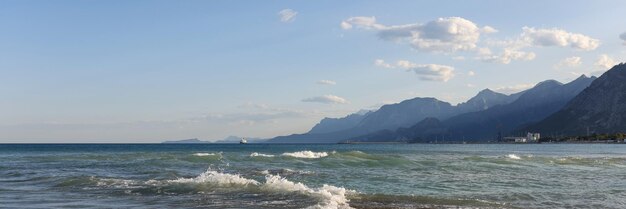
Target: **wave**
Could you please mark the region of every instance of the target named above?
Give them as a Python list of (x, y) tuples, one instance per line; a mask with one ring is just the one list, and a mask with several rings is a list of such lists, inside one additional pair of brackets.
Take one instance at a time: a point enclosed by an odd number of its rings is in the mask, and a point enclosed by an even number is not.
[(506, 155), (506, 158), (517, 160), (518, 160), (522, 159), (517, 155), (513, 154), (510, 154)]
[(195, 153), (192, 155), (197, 156), (201, 156), (199, 157), (206, 156), (212, 156), (221, 155), (221, 153)]
[(207, 171), (194, 178), (181, 178), (174, 180), (168, 180), (167, 183), (182, 184), (206, 184), (239, 188), (244, 189), (257, 189), (264, 192), (273, 193), (299, 193), (313, 198), (317, 200), (318, 204), (307, 208), (351, 208), (348, 203), (349, 201), (346, 195), (349, 193), (357, 193), (355, 192), (341, 187), (337, 187), (330, 185), (324, 185), (319, 188), (311, 188), (300, 182), (293, 182), (279, 175), (273, 175), (268, 172), (263, 172), (265, 175), (265, 181), (264, 183), (251, 179), (245, 178), (237, 174), (229, 174), (211, 170), (207, 170)]
[(260, 183), (254, 180), (244, 178), (237, 174), (229, 174), (217, 172), (218, 171), (207, 170), (207, 171), (194, 178), (181, 178), (174, 180), (168, 180), (168, 182), (173, 183), (195, 183), (212, 184), (220, 186), (233, 186), (240, 185), (244, 186), (249, 185), (257, 185)]
[(285, 156), (297, 158), (303, 158), (314, 159), (318, 158), (327, 157), (329, 154), (326, 152), (314, 152), (310, 151), (306, 150), (308, 151), (289, 152), (283, 153), (282, 156)]
[(250, 154), (250, 157), (275, 157), (275, 155), (267, 154), (265, 154), (254, 152)]
[(277, 175), (267, 175), (265, 184), (260, 187), (263, 190), (280, 193), (289, 192), (298, 192), (315, 198), (319, 200), (318, 204), (306, 208), (318, 208), (322, 209), (339, 208), (353, 208), (348, 205), (349, 199), (345, 196), (349, 193), (355, 193), (354, 191), (343, 188), (325, 184), (319, 188), (311, 188), (299, 182), (293, 182)]

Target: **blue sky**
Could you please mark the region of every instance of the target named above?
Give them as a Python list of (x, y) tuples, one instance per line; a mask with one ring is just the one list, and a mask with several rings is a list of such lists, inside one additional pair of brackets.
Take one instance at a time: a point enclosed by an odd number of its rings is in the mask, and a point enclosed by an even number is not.
[(323, 117), (339, 117), (364, 109), (369, 109), (415, 97), (435, 97), (454, 104), (467, 100), (485, 87), (508, 94), (548, 79), (569, 82), (581, 74), (600, 75), (609, 66), (626, 59), (625, 33), (626, 1), (538, 1), (524, 2), (502, 1), (265, 1), (5, 1), (0, 2), (0, 142), (159, 142), (164, 140), (194, 138), (212, 140), (232, 136), (264, 137), (305, 132)]

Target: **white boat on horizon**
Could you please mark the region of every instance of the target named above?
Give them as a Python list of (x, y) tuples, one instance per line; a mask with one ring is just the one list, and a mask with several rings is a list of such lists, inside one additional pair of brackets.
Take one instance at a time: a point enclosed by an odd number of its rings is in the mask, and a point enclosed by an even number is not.
[(238, 143), (243, 144), (247, 144), (248, 142), (245, 138), (241, 138), (240, 142)]

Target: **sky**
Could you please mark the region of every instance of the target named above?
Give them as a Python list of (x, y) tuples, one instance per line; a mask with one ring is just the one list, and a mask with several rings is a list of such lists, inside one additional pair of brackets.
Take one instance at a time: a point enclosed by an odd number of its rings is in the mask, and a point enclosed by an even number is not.
[(126, 1), (118, 0), (84, 1), (58, 1), (2, 0), (0, 4), (0, 143), (36, 142), (41, 143), (157, 142), (182, 139), (218, 140), (231, 135), (262, 138), (306, 132), (324, 117), (341, 117), (362, 110), (374, 110), (381, 106), (416, 97), (434, 97), (455, 105), (468, 99), (484, 88), (507, 94), (518, 92), (547, 79), (568, 82), (583, 74), (599, 76), (613, 65), (626, 60), (626, 1), (345, 1)]

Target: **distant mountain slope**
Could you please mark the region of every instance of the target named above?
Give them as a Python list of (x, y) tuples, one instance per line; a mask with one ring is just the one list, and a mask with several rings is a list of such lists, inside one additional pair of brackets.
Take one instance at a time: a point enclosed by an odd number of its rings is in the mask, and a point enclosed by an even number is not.
[[(454, 106), (446, 102), (441, 101), (434, 98), (415, 98), (403, 101), (399, 103), (386, 105), (382, 106), (379, 110), (367, 114), (362, 117), (355, 115), (351, 115), (344, 118), (336, 119), (325, 119), (313, 128), (309, 133), (275, 137), (268, 142), (283, 143), (335, 143), (347, 139), (381, 130), (394, 130), (405, 127), (409, 127), (417, 123), (426, 118), (436, 118), (442, 120), (459, 114), (476, 111), (480, 111), (495, 106), (509, 103), (519, 96), (517, 94), (508, 96), (487, 89), (482, 91), (467, 102)], [(327, 128), (331, 123), (335, 123), (337, 128)], [(351, 127), (346, 129), (350, 124), (355, 124)], [(353, 123), (360, 119), (359, 123)], [(330, 132), (326, 130), (335, 130)]]
[(520, 95), (518, 99), (511, 103), (495, 106), (482, 111), (470, 112), (451, 117), (441, 122), (436, 123), (431, 119), (427, 122), (434, 127), (428, 130), (421, 122), (407, 129), (400, 129), (386, 137), (379, 133), (351, 138), (350, 140), (365, 140), (370, 141), (375, 140), (398, 141), (415, 140), (423, 142), (428, 141), (442, 140), (455, 141), (480, 141), (495, 140), (500, 135), (509, 133), (522, 125), (541, 120), (560, 109), (593, 81), (596, 77), (590, 77), (582, 76), (566, 85), (553, 80), (544, 81)]
[(626, 64), (622, 63), (612, 68), (597, 79), (586, 89), (568, 103), (564, 108), (541, 121), (531, 125), (521, 130), (530, 131), (541, 132), (545, 135), (585, 135), (588, 129), (590, 133), (603, 133), (626, 132)]
[(361, 113), (362, 112), (351, 114), (342, 118), (324, 118), (309, 131), (308, 134), (317, 134), (334, 132), (349, 129), (356, 126), (358, 124), (368, 115), (372, 112), (368, 111), (367, 112)]
[(512, 97), (501, 93), (495, 92), (489, 89), (485, 89), (480, 91), (477, 95), (470, 99), (466, 102), (458, 104), (457, 107), (457, 112), (472, 112), (484, 110), (488, 109), (493, 106), (503, 104), (507, 104), (516, 100), (519, 96), (515, 93)]

